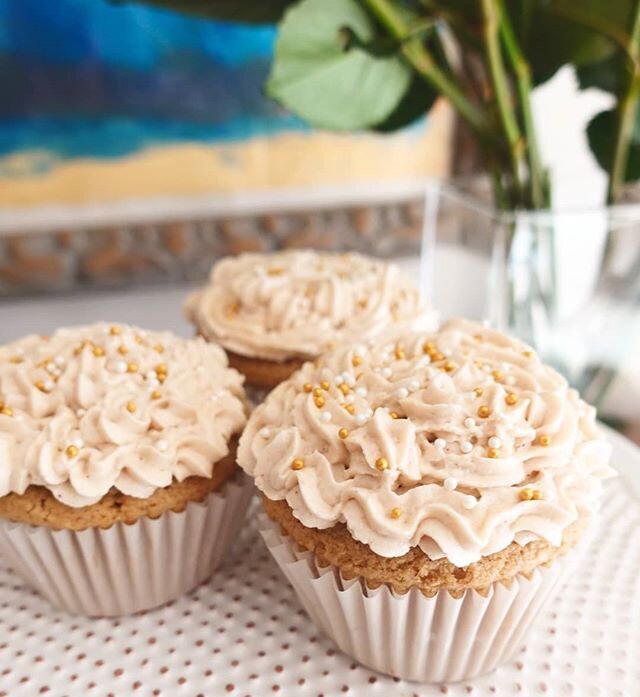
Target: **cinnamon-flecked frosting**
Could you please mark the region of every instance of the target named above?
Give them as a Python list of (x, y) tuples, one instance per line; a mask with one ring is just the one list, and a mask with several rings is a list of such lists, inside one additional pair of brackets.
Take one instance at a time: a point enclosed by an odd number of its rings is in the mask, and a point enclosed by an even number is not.
[(465, 566), (514, 542), (522, 544), (539, 538), (559, 547), (565, 529), (579, 518), (587, 517), (597, 509), (603, 479), (614, 475), (608, 464), (611, 448), (598, 431), (594, 409), (584, 402), (559, 373), (544, 364), (526, 345), (499, 332), (462, 320), (451, 320), (433, 335), (409, 333), (398, 339), (338, 348), (315, 363), (308, 363), (267, 397), (251, 416), (239, 444), (239, 465), (255, 478), (256, 486), (271, 500), (285, 500), (304, 526), (324, 529), (344, 522), (352, 535), (383, 557), (401, 556), (417, 545), (432, 559), (446, 558), (457, 566)]
[(314, 358), (333, 344), (373, 338), (393, 324), (410, 324), (414, 329), (430, 330), (435, 328), (435, 313), (421, 308), (417, 287), (402, 275), (397, 266), (354, 253), (342, 254), (302, 250), (267, 254), (244, 254), (223, 259), (213, 267), (208, 285), (190, 296), (185, 306), (186, 315), (202, 335), (236, 353), (251, 357), (277, 361)]
[(210, 477), (215, 463), (229, 452), (229, 439), (243, 428), (246, 420), (242, 377), (228, 366), (224, 350), (201, 339), (183, 340), (171, 334), (146, 331), (123, 325), (97, 324), (60, 330), (50, 337), (32, 335), (0, 348), (0, 497), (12, 492), (21, 494), (31, 485), (45, 486), (60, 502), (76, 508), (97, 502), (113, 487), (133, 497), (149, 497), (155, 490), (194, 475)]

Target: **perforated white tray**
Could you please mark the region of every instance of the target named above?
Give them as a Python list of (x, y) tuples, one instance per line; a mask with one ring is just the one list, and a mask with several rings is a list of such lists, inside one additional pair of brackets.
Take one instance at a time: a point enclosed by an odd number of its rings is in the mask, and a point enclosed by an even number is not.
[(341, 654), (312, 627), (252, 526), (248, 526), (226, 563), (213, 580), (179, 601), (143, 615), (117, 620), (86, 620), (54, 611), (46, 602), (23, 586), (14, 574), (0, 565), (0, 696), (94, 697), (149, 696), (263, 697), (269, 695), (309, 697), (355, 695), (394, 697), (466, 696), (633, 697), (640, 695), (640, 450), (616, 434), (614, 463), (623, 476), (608, 484), (601, 525), (583, 561), (562, 594), (538, 622), (528, 642), (517, 659), (488, 676), (470, 682), (445, 686), (424, 686), (393, 680), (361, 667)]

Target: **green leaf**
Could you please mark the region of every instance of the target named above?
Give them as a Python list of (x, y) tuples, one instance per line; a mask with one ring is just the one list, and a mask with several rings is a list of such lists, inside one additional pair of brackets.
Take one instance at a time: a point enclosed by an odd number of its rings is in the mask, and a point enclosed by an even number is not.
[(409, 87), (406, 93), (392, 113), (381, 123), (376, 126), (374, 130), (382, 132), (391, 132), (408, 126), (427, 113), (433, 104), (438, 95), (436, 91), (432, 88), (418, 75), (414, 74)]
[[(529, 58), (534, 84), (540, 84), (552, 77), (558, 69), (567, 64), (579, 65), (600, 60), (610, 55), (615, 49), (614, 44), (595, 29), (575, 19), (568, 19), (562, 14), (565, 10), (578, 8), (584, 20), (597, 22), (597, 6), (601, 4), (601, 0), (588, 0), (579, 2), (572, 0), (569, 4), (564, 0), (549, 0), (545, 3), (538, 0), (512, 0), (504, 3), (510, 15), (518, 40), (525, 54)], [(629, 0), (620, 0), (623, 5)], [(608, 5), (616, 4), (609, 0)]]
[(617, 52), (601, 61), (587, 64), (578, 67), (576, 72), (579, 84), (581, 89), (594, 88), (600, 89), (615, 95), (619, 95), (627, 84), (628, 80), (628, 70), (620, 52)]
[[(231, 21), (254, 23), (274, 23), (280, 20), (286, 9), (297, 0), (142, 0), (147, 4), (151, 4), (183, 13), (208, 18), (213, 18)], [(128, 4), (128, 0), (110, 0), (115, 4)]]
[[(587, 133), (590, 147), (600, 166), (606, 171), (611, 163), (612, 150), (616, 128), (616, 114), (615, 109), (598, 113), (587, 126)], [(637, 116), (631, 140), (625, 175), (625, 182), (640, 180), (640, 118)]]
[[(381, 55), (374, 48), (377, 37), (375, 25), (356, 0), (302, 0), (287, 12), (281, 24), (275, 52), (275, 59), (267, 85), (267, 93), (294, 113), (315, 126), (335, 130), (354, 130), (367, 128), (383, 122), (397, 108), (411, 81), (411, 69), (397, 55)], [(358, 39), (345, 46), (345, 29)]]

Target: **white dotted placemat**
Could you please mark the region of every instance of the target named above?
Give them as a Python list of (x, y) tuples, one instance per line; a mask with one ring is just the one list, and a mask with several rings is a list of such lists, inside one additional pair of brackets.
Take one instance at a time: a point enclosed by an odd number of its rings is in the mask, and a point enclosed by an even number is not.
[(245, 529), (228, 560), (212, 580), (188, 596), (155, 611), (119, 620), (77, 618), (55, 611), (45, 601), (24, 586), (12, 572), (0, 566), (0, 697), (119, 697), (123, 696), (219, 697), (264, 697), (268, 695), (319, 697), (355, 695), (394, 697), (466, 696), (633, 697), (640, 694), (640, 499), (635, 488), (640, 478), (640, 457), (636, 448), (617, 437), (616, 463), (625, 475), (609, 484), (602, 520), (594, 540), (563, 593), (540, 619), (518, 658), (485, 677), (456, 685), (424, 686), (388, 678), (360, 666), (342, 654), (312, 626), (251, 524)]

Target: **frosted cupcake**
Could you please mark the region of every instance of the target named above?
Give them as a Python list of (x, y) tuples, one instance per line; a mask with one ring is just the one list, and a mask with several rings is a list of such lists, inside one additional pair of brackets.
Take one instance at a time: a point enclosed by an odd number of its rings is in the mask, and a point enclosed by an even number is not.
[(227, 351), (231, 365), (244, 374), (252, 386), (269, 389), (288, 377), (306, 361), (315, 359), (326, 350), (344, 342), (370, 340), (389, 327), (409, 323), (421, 329), (433, 329), (435, 316), (420, 307), (418, 290), (412, 282), (401, 275), (397, 266), (356, 254), (325, 253), (305, 250), (265, 254), (245, 254), (224, 259), (213, 267), (208, 286), (189, 297), (185, 312), (200, 334), (209, 340), (219, 342)]
[(500, 333), (456, 319), (431, 336), (408, 332), (401, 341), (343, 347), (304, 367), (279, 387), (254, 411), (241, 438), (238, 460), (264, 494), (263, 532), (268, 545), (313, 620), (348, 654), (376, 670), (407, 679), (428, 682), (463, 680), (489, 671), (519, 650), (530, 623), (556, 591), (571, 554), (597, 510), (603, 479), (613, 474), (608, 465), (610, 449), (596, 428), (594, 409), (583, 402), (560, 375), (540, 361), (527, 346)]
[(168, 333), (148, 332), (129, 326), (99, 324), (60, 330), (50, 337), (30, 336), (0, 348), (0, 556), (55, 605), (76, 613), (96, 616), (125, 614), (157, 606), (187, 592), (210, 576), (221, 559), (244, 514), (251, 491), (235, 462), (236, 440), (246, 421), (242, 376), (228, 366), (224, 350), (201, 339), (186, 341)]

